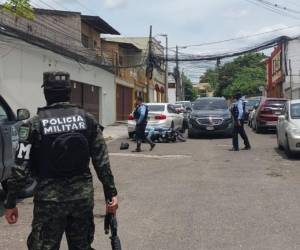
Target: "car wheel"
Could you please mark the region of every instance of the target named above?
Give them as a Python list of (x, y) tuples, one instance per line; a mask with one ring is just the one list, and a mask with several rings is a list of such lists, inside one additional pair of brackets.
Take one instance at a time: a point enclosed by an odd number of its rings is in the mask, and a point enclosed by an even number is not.
[(261, 129), (258, 125), (256, 121), (255, 130), (255, 131), (257, 134), (261, 133)]
[(172, 121), (171, 124), (171, 129), (175, 129), (174, 128), (175, 124), (174, 126), (174, 121)]
[(292, 158), (294, 155), (290, 148), (288, 138), (286, 135), (286, 145), (284, 149), (285, 149), (285, 152), (288, 158)]

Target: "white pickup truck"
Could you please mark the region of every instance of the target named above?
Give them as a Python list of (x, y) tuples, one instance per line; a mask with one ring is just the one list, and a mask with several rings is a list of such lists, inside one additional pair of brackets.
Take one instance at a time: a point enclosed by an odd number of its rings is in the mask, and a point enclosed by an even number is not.
[[(29, 111), (25, 110), (26, 109), (21, 109), (16, 112), (18, 113), (17, 117), (10, 107), (0, 94), (0, 180), (2, 187), (5, 193), (7, 188), (6, 181), (11, 175), (11, 170), (15, 163), (15, 155), (16, 149), (18, 145), (18, 130), (21, 124), (22, 124), (22, 120), (25, 120), (29, 118)], [(28, 185), (24, 191), (19, 195), (22, 197), (26, 197), (31, 195), (35, 184), (33, 179), (28, 180)]]

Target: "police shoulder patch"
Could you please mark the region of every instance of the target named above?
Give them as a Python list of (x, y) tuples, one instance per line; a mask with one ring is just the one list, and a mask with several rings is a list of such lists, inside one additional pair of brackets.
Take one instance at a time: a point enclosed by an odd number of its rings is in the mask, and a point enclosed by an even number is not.
[(28, 139), (29, 135), (29, 127), (21, 126), (19, 130), (19, 136), (20, 140), (21, 140), (23, 141)]

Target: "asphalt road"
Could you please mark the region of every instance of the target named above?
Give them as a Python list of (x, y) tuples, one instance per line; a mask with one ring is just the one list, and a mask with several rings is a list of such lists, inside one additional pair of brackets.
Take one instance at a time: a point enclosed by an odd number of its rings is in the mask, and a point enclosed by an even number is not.
[[(112, 166), (119, 192), (120, 207), (118, 215), (119, 223), (119, 233), (125, 250), (228, 250), (244, 249), (255, 250), (285, 250), (300, 249), (300, 168), (299, 159), (287, 160), (283, 153), (276, 149), (276, 134), (263, 134), (257, 135), (248, 131), (253, 149), (249, 151), (229, 152), (231, 145), (231, 139), (201, 139), (189, 140), (185, 143), (165, 144), (159, 144), (153, 152), (145, 151), (138, 155), (127, 151), (119, 151), (120, 140), (113, 141), (109, 144)], [(9, 226), (4, 223), (4, 218), (0, 219), (0, 250), (26, 249), (25, 242), (30, 229), (32, 209), (32, 202), (30, 198), (20, 203), (20, 222), (14, 226)], [(94, 247), (98, 250), (110, 249), (108, 237), (103, 234), (103, 196), (100, 183), (96, 182), (96, 204), (95, 213), (97, 228)], [(64, 241), (60, 249), (67, 249)], [(144, 149), (148, 148), (147, 144), (143, 145)]]

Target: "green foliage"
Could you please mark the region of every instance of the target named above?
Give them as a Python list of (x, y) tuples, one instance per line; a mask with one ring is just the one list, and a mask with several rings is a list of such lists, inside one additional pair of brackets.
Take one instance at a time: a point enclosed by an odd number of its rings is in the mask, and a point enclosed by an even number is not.
[(31, 20), (33, 20), (35, 16), (34, 13), (33, 9), (30, 4), (30, 0), (7, 0), (4, 4), (2, 8), (6, 11), (15, 16), (17, 21), (19, 17), (22, 17)]
[(185, 99), (185, 100), (189, 101), (193, 101), (197, 98), (197, 94), (195, 89), (193, 87), (192, 81), (184, 74), (182, 74), (182, 83), (184, 87)]
[(245, 95), (255, 95), (259, 93), (258, 87), (265, 83), (265, 66), (262, 60), (265, 59), (265, 55), (260, 53), (249, 53), (239, 57), (232, 61), (233, 62), (226, 63), (218, 69), (210, 69), (201, 77), (200, 81), (210, 83), (214, 90), (215, 96), (220, 96), (231, 97), (239, 90)]
[(210, 83), (210, 86), (211, 84), (212, 89), (216, 89), (218, 82), (218, 73), (215, 71), (217, 70), (209, 69), (205, 72), (205, 74), (201, 76), (200, 81), (202, 83)]

